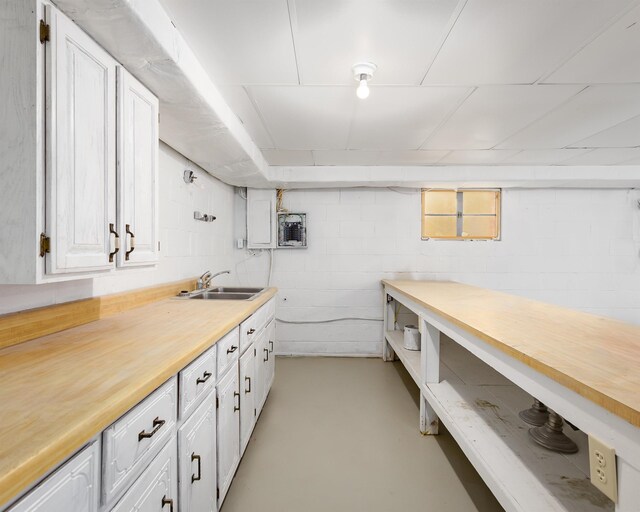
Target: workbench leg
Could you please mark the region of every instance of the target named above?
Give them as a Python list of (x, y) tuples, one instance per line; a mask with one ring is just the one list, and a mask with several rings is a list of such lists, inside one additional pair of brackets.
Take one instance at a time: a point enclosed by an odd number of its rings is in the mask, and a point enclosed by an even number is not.
[(424, 319), (420, 317), (421, 329), (421, 369), (425, 384), (436, 383), (440, 382), (439, 376), (440, 362), (440, 331), (431, 325)]
[(438, 435), (439, 420), (435, 412), (421, 392), (420, 395), (420, 432), (424, 435)]
[[(439, 383), (440, 355), (440, 331), (431, 325), (424, 319), (419, 317), (421, 337), (421, 373), (424, 387), (432, 383)], [(426, 399), (421, 390), (420, 403), (420, 430), (423, 434), (438, 435), (438, 425), (439, 421), (435, 412)]]
[(382, 353), (383, 361), (394, 361), (395, 357), (395, 353), (389, 344), (386, 339), (386, 332), (394, 330), (394, 301), (388, 301), (386, 291), (383, 292), (383, 326)]

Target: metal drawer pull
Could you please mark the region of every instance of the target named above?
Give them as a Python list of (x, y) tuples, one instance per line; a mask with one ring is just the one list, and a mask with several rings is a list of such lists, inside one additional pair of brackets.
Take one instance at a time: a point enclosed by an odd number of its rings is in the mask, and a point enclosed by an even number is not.
[(160, 428), (165, 424), (165, 420), (161, 420), (157, 416), (153, 421), (153, 430), (150, 432), (145, 432), (144, 430), (140, 432), (138, 437), (139, 441), (140, 441), (145, 438), (150, 438), (157, 433)]
[(227, 348), (227, 353), (232, 353), (236, 350), (237, 350), (238, 347), (233, 345), (228, 349)]
[(247, 333), (249, 335), (253, 334), (254, 332), (255, 334), (255, 328), (252, 328), (248, 330)]
[(247, 376), (245, 378), (245, 382), (248, 382), (249, 386), (249, 387), (247, 390), (245, 387), (245, 393), (250, 393), (251, 391), (251, 378)]
[(269, 350), (265, 348), (266, 349), (262, 349), (265, 351), (266, 357), (263, 361), (263, 362), (267, 362), (269, 359)]
[[(234, 412), (240, 410), (240, 395), (239, 393), (234, 391)], [(238, 397), (238, 404), (236, 407), (235, 404), (235, 397)]]
[(206, 382), (212, 375), (210, 372), (205, 371), (202, 377), (197, 379), (196, 382), (196, 384), (201, 384)]
[(274, 346), (274, 342), (270, 340), (269, 343), (271, 347), (269, 351), (269, 352), (273, 352)]
[(166, 495), (164, 495), (162, 499), (162, 508), (164, 508), (167, 503), (170, 507), (170, 512), (173, 512), (173, 500), (166, 497)]
[(201, 480), (201, 456), (197, 455), (196, 455), (194, 451), (191, 456), (191, 461), (197, 461), (197, 476), (193, 475), (192, 475), (191, 479), (191, 483)]
[(131, 225), (127, 224), (125, 225), (126, 229), (126, 234), (131, 236), (130, 237), (129, 250), (128, 249), (125, 253), (125, 260), (127, 261), (129, 260), (129, 256), (135, 249), (135, 237), (134, 233), (130, 230), (130, 226)]
[(113, 223), (109, 223), (109, 235), (113, 234), (115, 236), (114, 243), (114, 251), (109, 253), (109, 262), (113, 262), (113, 259), (115, 255), (119, 252), (120, 246), (120, 239), (118, 233), (115, 231)]

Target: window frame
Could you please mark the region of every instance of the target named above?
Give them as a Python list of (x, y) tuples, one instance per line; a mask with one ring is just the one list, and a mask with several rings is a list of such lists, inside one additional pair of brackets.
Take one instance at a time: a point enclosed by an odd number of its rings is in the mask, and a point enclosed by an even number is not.
[[(421, 240), (466, 241), (500, 241), (502, 233), (501, 227), (502, 199), (502, 188), (450, 188), (444, 189), (428, 188), (421, 188)], [(437, 191), (448, 192), (454, 192), (457, 194), (462, 193), (464, 198), (464, 192), (479, 191), (496, 193), (496, 237), (461, 236), (448, 237), (428, 236), (423, 236), (425, 218), (430, 215), (425, 212), (425, 200), (427, 192), (439, 192)], [(463, 209), (464, 205), (463, 201), (457, 200), (457, 209), (456, 214), (431, 214), (431, 216), (449, 216), (459, 218), (464, 216)], [(470, 216), (492, 216), (487, 214), (466, 214)]]

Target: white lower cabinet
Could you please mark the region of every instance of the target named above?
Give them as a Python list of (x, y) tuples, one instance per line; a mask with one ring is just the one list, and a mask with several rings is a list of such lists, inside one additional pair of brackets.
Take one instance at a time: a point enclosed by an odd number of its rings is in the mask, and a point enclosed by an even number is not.
[(268, 355), (266, 380), (267, 382), (266, 386), (267, 394), (270, 389), (273, 383), (275, 375), (275, 326), (276, 328), (275, 320), (272, 320), (267, 326), (265, 330), (266, 331)]
[(217, 445), (218, 463), (217, 461), (219, 495), (218, 500), (218, 508), (221, 505), (231, 483), (240, 459), (240, 398), (237, 366), (233, 366), (219, 381), (217, 389), (217, 402), (218, 406), (217, 417)]
[(103, 433), (103, 478), (102, 482), (103, 504), (108, 505), (114, 502), (137, 477), (169, 438), (175, 438), (175, 428), (177, 413), (177, 386), (176, 377), (172, 378), (110, 426)]
[(216, 491), (217, 487), (216, 446), (216, 417), (215, 392), (211, 392), (204, 401), (178, 431), (179, 482), (180, 512), (215, 512), (217, 508), (217, 502)]
[(7, 509), (0, 509), (5, 512), (166, 512), (217, 512), (224, 500), (268, 394), (274, 375), (274, 299), (261, 308), (259, 318), (248, 318), (245, 325), (256, 325), (256, 330), (242, 356), (238, 359), (240, 336), (237, 327), (224, 336), (218, 343), (172, 377), (105, 429), (96, 441), (84, 448)]
[(255, 376), (254, 351), (253, 347), (249, 347), (241, 357), (239, 361), (240, 395), (240, 447), (241, 453), (244, 453), (254, 427), (256, 418), (255, 402), (254, 398), (255, 394)]
[(97, 512), (99, 502), (100, 460), (100, 442), (94, 442), (74, 456), (26, 496), (9, 509), (10, 512)]
[(176, 459), (177, 455), (176, 438), (172, 437), (156, 457), (135, 482), (112, 510), (112, 512), (177, 512), (178, 484)]
[(256, 340), (256, 357), (255, 361), (256, 381), (256, 387), (255, 401), (256, 415), (259, 416), (268, 394), (274, 379), (275, 365), (274, 339), (275, 329), (275, 322), (273, 321), (267, 325)]
[(266, 331), (262, 330), (256, 339), (254, 347), (255, 349), (255, 386), (254, 406), (256, 409), (256, 417), (260, 415), (261, 410), (267, 394), (266, 384), (267, 368), (268, 359), (269, 355), (266, 340)]

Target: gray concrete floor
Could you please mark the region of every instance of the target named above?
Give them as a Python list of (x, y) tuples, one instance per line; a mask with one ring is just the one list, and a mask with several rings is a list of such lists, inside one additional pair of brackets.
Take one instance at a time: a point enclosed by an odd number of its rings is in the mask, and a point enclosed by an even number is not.
[(435, 436), (422, 436), (418, 430), (418, 390), (400, 362), (385, 363), (380, 359), (348, 358), (277, 358), (275, 382), (223, 506), (222, 512), (374, 512), (383, 511), (494, 512), (502, 509), (447, 431)]

